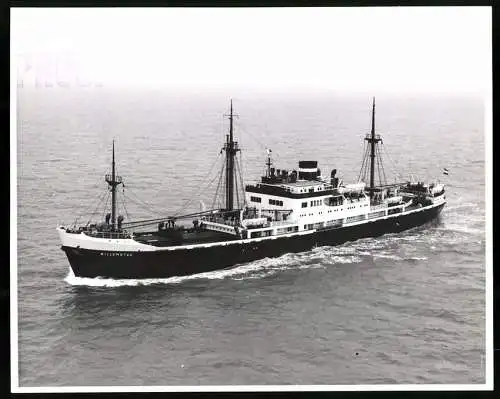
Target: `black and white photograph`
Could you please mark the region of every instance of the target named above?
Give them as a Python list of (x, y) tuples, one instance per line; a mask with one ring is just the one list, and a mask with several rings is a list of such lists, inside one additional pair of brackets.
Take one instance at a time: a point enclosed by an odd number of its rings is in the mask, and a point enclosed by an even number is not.
[(11, 8), (11, 391), (21, 392), (452, 390), (489, 390), (493, 388), (492, 243), (492, 34), (491, 7), (368, 7), (242, 8)]

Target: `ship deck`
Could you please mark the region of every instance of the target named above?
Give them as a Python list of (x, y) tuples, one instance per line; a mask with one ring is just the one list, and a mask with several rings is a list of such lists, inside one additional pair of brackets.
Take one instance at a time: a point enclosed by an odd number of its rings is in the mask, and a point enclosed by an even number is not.
[(227, 233), (201, 229), (190, 229), (180, 230), (175, 229), (173, 230), (135, 233), (133, 237), (135, 241), (149, 245), (157, 246), (161, 247), (207, 243), (236, 240), (239, 237)]

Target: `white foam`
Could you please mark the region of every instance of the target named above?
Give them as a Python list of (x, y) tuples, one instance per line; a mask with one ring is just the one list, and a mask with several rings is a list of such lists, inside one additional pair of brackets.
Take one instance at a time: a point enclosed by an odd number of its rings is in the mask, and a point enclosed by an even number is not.
[(427, 257), (419, 257), (416, 256), (412, 257), (406, 257), (405, 260), (427, 260)]
[(94, 278), (76, 277), (71, 270), (65, 280), (69, 285), (78, 286), (103, 287), (108, 288), (126, 286), (134, 286), (158, 284), (175, 284), (190, 279), (198, 277), (199, 275), (166, 278), (162, 279), (161, 278), (155, 279), (114, 279), (98, 277)]
[(382, 243), (377, 239), (373, 239), (370, 241), (365, 241), (355, 242), (351, 244), (353, 249), (357, 251), (362, 250), (374, 250), (383, 249), (384, 247), (383, 243)]
[(327, 259), (327, 263), (332, 264), (345, 264), (358, 263), (362, 262), (362, 258), (358, 256), (333, 256)]
[(316, 264), (312, 265), (303, 265), (298, 267), (298, 269), (323, 269), (326, 267), (323, 265), (319, 264)]
[(374, 256), (372, 257), (377, 258), (382, 258), (396, 260), (402, 260), (404, 259), (399, 256), (390, 254), (378, 253), (376, 253), (372, 255)]

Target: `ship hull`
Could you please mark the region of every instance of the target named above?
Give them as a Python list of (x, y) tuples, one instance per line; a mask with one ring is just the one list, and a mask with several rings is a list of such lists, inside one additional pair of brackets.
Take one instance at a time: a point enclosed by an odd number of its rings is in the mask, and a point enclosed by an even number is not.
[(426, 223), (438, 217), (445, 203), (435, 207), (408, 214), (402, 214), (396, 217), (378, 220), (356, 225), (337, 228), (318, 230), (310, 234), (282, 237), (246, 242), (235, 242), (228, 245), (220, 245), (171, 250), (145, 251), (111, 251), (93, 250), (63, 246), (75, 276), (93, 278), (98, 277), (118, 279), (130, 279), (163, 278), (196, 274), (229, 268), (235, 265), (268, 257), (276, 257), (288, 253), (308, 251), (316, 246), (337, 245), (362, 238), (375, 237), (390, 233), (397, 233)]

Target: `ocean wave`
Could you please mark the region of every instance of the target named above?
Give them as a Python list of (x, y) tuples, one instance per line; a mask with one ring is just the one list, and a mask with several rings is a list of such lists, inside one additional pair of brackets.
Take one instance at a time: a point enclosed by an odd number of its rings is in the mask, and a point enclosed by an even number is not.
[(357, 251), (362, 251), (373, 250), (384, 249), (386, 248), (387, 240), (388, 237), (385, 237), (381, 239), (365, 239), (349, 244)]
[(485, 230), (483, 229), (479, 229), (470, 227), (465, 225), (451, 224), (447, 224), (443, 227), (439, 227), (435, 228), (435, 230), (440, 231), (450, 232), (454, 232), (473, 235), (480, 235), (484, 236), (485, 234)]

